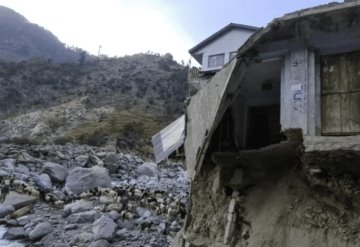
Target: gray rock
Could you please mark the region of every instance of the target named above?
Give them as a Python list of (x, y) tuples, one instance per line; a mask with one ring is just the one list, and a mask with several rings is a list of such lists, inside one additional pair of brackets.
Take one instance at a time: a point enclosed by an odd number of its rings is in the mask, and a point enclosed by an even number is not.
[(2, 218), (14, 212), (15, 210), (15, 209), (12, 205), (8, 205), (0, 204), (0, 218)]
[(79, 242), (82, 243), (87, 243), (94, 240), (94, 238), (93, 234), (92, 234), (88, 232), (84, 232), (80, 234), (79, 235)]
[(0, 160), (0, 169), (10, 174), (12, 174), (14, 171), (14, 167), (16, 163), (16, 161), (17, 160), (9, 158), (11, 159), (8, 159)]
[(7, 230), (3, 236), (4, 239), (10, 240), (14, 240), (21, 239), (27, 237), (27, 234), (25, 232), (23, 227), (15, 227)]
[(115, 221), (120, 217), (119, 213), (117, 211), (113, 210), (111, 211), (107, 214), (108, 217)]
[(65, 195), (62, 191), (57, 190), (53, 190), (52, 193), (58, 200), (63, 200), (61, 201), (65, 200), (66, 196)]
[(109, 247), (110, 245), (110, 243), (106, 240), (101, 239), (99, 240), (98, 240), (90, 244), (89, 247)]
[(135, 159), (134, 158), (131, 154), (124, 154), (123, 157), (124, 158), (128, 161), (126, 162), (131, 162)]
[(71, 246), (78, 246), (77, 244), (79, 241), (79, 234), (74, 234), (69, 237), (69, 242), (67, 243)]
[(145, 162), (140, 158), (141, 157), (136, 156), (133, 157), (135, 158), (133, 158), (136, 164), (141, 164)]
[(104, 164), (102, 160), (95, 155), (89, 155), (89, 159), (90, 163), (96, 166), (103, 166)]
[(88, 211), (77, 213), (71, 214), (68, 218), (68, 222), (73, 224), (76, 223), (89, 223), (93, 222), (98, 215), (98, 213), (94, 210), (90, 210)]
[(60, 183), (64, 182), (68, 173), (67, 168), (64, 167), (56, 163), (50, 162), (45, 162), (44, 165), (42, 172), (48, 174), (53, 182), (60, 182)]
[(151, 162), (146, 162), (137, 168), (136, 171), (135, 171), (138, 177), (143, 176), (154, 177), (158, 177), (158, 169), (156, 164)]
[(7, 177), (11, 175), (9, 173), (5, 171), (0, 169), (0, 177)]
[(38, 200), (35, 197), (23, 194), (20, 194), (16, 192), (10, 191), (10, 192), (3, 203), (5, 205), (9, 205), (13, 206), (16, 210), (18, 209), (26, 206), (32, 204)]
[(18, 226), (17, 221), (14, 219), (10, 219), (6, 221), (6, 225), (9, 226)]
[(64, 227), (64, 229), (65, 231), (78, 229), (80, 227), (76, 224), (70, 224)]
[(82, 167), (86, 166), (89, 161), (89, 156), (87, 155), (80, 155), (76, 157), (75, 160), (78, 164), (79, 165)]
[(26, 216), (23, 216), (17, 219), (17, 224), (21, 226), (24, 226), (28, 224), (29, 222), (30, 224), (30, 219), (28, 215), (24, 215)]
[(95, 235), (95, 240), (99, 239), (103, 239), (110, 240), (114, 237), (115, 230), (117, 226), (115, 222), (111, 219), (107, 217), (103, 216), (102, 217), (98, 219), (93, 223), (92, 230)]
[(100, 196), (99, 201), (101, 203), (106, 205), (110, 204), (114, 202), (114, 199), (112, 197), (106, 196)]
[(35, 185), (39, 187), (40, 189), (49, 192), (47, 191), (51, 191), (52, 185), (51, 179), (50, 178), (48, 174), (42, 174), (40, 175), (36, 175), (34, 178)]
[(95, 155), (100, 158), (102, 159), (106, 157), (108, 153), (106, 152), (97, 152)]
[(99, 166), (95, 166), (91, 168), (76, 168), (72, 170), (66, 179), (66, 187), (72, 191), (73, 193), (78, 194), (96, 187), (111, 187), (111, 179), (107, 169)]
[(39, 239), (44, 236), (52, 232), (53, 230), (53, 228), (50, 223), (46, 222), (44, 222), (36, 225), (34, 229), (29, 233), (29, 236), (30, 240), (34, 240), (32, 241)]
[(64, 155), (61, 151), (57, 150), (56, 153), (56, 154), (60, 159), (65, 160), (69, 158), (65, 156), (67, 155)]
[(41, 238), (41, 242), (42, 246), (54, 246), (58, 247), (59, 245), (60, 244), (55, 244), (55, 237), (53, 232), (51, 232), (45, 235), (45, 236)]
[[(16, 172), (15, 172), (12, 174), (16, 177), (15, 178), (19, 180), (26, 181), (30, 178), (29, 177), (28, 175)], [(1, 173), (1, 169), (0, 171)], [(0, 176), (1, 178), (1, 174)]]
[(29, 168), (22, 164), (18, 164), (17, 166), (16, 164), (14, 171), (21, 174), (28, 175), (30, 174), (30, 172)]
[(136, 210), (136, 212), (139, 217), (146, 218), (151, 216), (152, 214), (149, 210), (141, 207), (137, 207)]
[(125, 228), (121, 229), (116, 232), (117, 239), (118, 238), (121, 240), (123, 240), (127, 238), (129, 234), (128, 230)]
[(77, 213), (85, 211), (88, 211), (92, 209), (93, 207), (93, 203), (89, 201), (81, 200), (74, 202), (70, 204), (65, 205), (63, 214), (65, 218), (66, 217), (71, 214), (73, 213)]
[(121, 163), (121, 162), (119, 158), (116, 154), (108, 154), (104, 160), (104, 167), (106, 167), (109, 171), (110, 174), (116, 173)]

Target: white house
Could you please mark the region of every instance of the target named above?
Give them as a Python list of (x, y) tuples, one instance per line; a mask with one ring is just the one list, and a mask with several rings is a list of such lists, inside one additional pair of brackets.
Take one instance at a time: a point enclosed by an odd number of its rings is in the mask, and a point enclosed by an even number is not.
[(260, 29), (257, 27), (233, 23), (229, 24), (201, 42), (189, 50), (189, 52), (196, 61), (202, 65), (201, 71), (203, 72), (218, 71), (225, 64), (235, 57), (240, 46), (242, 46), (249, 37)]
[[(259, 30), (260, 28), (241, 24), (230, 23), (230, 24), (226, 26), (201, 42), (189, 50), (189, 52), (202, 66), (202, 70), (194, 69), (190, 69), (189, 73), (188, 82), (196, 91), (202, 87), (209, 79), (236, 55), (238, 50), (252, 34)], [(180, 147), (184, 142), (185, 116), (183, 115), (158, 133), (152, 138), (156, 162), (159, 163)]]

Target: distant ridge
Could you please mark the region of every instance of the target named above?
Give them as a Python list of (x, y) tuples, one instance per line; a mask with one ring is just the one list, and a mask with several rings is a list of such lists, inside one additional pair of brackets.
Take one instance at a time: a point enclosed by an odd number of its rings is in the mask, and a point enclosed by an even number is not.
[(11, 61), (18, 61), (36, 58), (50, 59), (54, 62), (61, 62), (74, 61), (79, 59), (79, 52), (68, 48), (54, 35), (49, 31), (38, 25), (31, 23), (23, 16), (11, 9), (6, 7), (0, 6), (0, 60)]

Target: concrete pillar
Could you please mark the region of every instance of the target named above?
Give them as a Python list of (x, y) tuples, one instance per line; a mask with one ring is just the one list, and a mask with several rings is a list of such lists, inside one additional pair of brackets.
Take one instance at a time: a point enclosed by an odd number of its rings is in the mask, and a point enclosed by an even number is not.
[(316, 84), (315, 63), (315, 53), (312, 51), (308, 51), (308, 68), (307, 66), (308, 72), (308, 80), (307, 85), (308, 95), (307, 99), (308, 99), (307, 121), (307, 135), (314, 136), (316, 135), (316, 119), (317, 115), (316, 108)]
[(316, 135), (316, 102), (315, 97), (316, 93), (315, 76), (315, 59), (314, 52), (309, 51), (306, 47), (298, 50), (291, 51), (288, 56), (286, 56), (283, 64), (281, 78), (281, 122), (282, 130), (293, 128), (301, 128), (304, 135)]

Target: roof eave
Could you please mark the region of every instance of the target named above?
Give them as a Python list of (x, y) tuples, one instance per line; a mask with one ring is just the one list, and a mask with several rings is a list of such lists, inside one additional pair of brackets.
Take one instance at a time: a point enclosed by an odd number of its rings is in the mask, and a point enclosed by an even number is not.
[(231, 23), (229, 24), (215, 33), (204, 40), (192, 48), (188, 51), (191, 55), (196, 54), (196, 52), (211, 42), (217, 39), (222, 35), (226, 33), (232, 29), (235, 28), (239, 29), (243, 29), (253, 31), (255, 32), (259, 30), (261, 28), (247, 25), (232, 23)]

